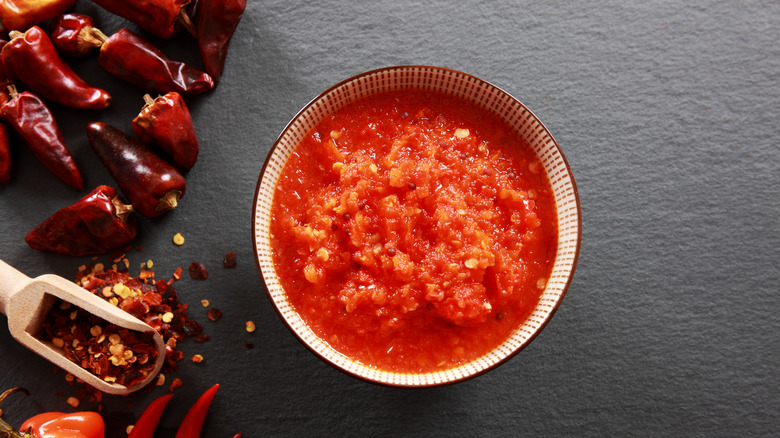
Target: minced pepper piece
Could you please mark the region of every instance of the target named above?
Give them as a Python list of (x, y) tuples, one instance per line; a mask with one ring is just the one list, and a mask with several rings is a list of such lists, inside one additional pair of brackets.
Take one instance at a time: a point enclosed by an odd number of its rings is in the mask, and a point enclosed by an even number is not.
[(192, 278), (198, 280), (204, 280), (208, 278), (209, 273), (205, 266), (201, 263), (193, 262), (189, 268), (189, 272)]

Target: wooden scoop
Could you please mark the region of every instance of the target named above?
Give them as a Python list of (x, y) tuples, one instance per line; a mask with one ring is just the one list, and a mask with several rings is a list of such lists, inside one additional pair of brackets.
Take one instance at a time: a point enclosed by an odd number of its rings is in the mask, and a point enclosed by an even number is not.
[[(0, 259), (0, 313), (7, 314), (10, 332), (17, 341), (88, 384), (103, 392), (111, 394), (126, 395), (141, 388), (156, 377), (163, 365), (165, 356), (165, 346), (160, 334), (142, 321), (64, 278), (50, 274), (31, 279)], [(150, 335), (158, 352), (154, 370), (143, 380), (129, 387), (115, 383), (107, 382), (66, 358), (61, 350), (35, 337), (48, 313), (58, 298), (118, 326)]]

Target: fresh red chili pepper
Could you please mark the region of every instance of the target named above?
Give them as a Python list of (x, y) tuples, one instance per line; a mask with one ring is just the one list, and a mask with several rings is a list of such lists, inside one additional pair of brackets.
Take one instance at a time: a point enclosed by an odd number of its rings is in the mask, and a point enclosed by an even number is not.
[(0, 17), (2, 28), (7, 31), (16, 30), (25, 30), (32, 26), (50, 19), (58, 15), (75, 6), (78, 0), (4, 0), (0, 2)]
[(75, 203), (59, 210), (27, 234), (25, 241), (30, 247), (39, 250), (74, 256), (101, 254), (123, 247), (137, 235), (137, 222), (132, 213), (133, 207), (123, 202), (112, 187), (101, 185)]
[[(11, 438), (105, 438), (105, 425), (102, 418), (98, 413), (89, 411), (69, 413), (50, 412), (39, 414), (25, 421), (17, 432), (6, 422), (0, 418), (0, 435)], [(21, 392), (27, 394), (26, 390), (20, 387), (15, 387), (0, 394), (0, 403), (11, 394)]]
[(151, 402), (136, 422), (128, 438), (153, 438), (155, 430), (166, 406), (174, 394), (166, 394)]
[(150, 43), (134, 33), (126, 29), (121, 29), (106, 40), (100, 50), (99, 63), (104, 69), (119, 78), (146, 90), (164, 93), (175, 91), (181, 94), (195, 94), (207, 91), (214, 87), (213, 79), (206, 73), (184, 63), (171, 60)]
[(14, 85), (8, 86), (11, 99), (0, 107), (0, 116), (9, 126), (15, 130), (40, 161), (54, 174), (69, 185), (79, 190), (83, 189), (83, 179), (70, 152), (65, 144), (62, 134), (51, 112), (42, 100), (37, 96), (30, 92), (17, 93)]
[(174, 92), (170, 92), (153, 100), (149, 94), (144, 96), (146, 104), (132, 122), (132, 128), (137, 137), (143, 142), (149, 145), (158, 147), (170, 156), (174, 165), (181, 171), (187, 171), (195, 164), (199, 151), (199, 143), (193, 125), (190, 113), (180, 94)]
[(175, 208), (186, 190), (186, 183), (183, 176), (172, 166), (155, 154), (144, 145), (111, 125), (101, 122), (92, 122), (87, 127), (87, 134), (91, 146), (118, 184), (124, 194), (140, 214), (149, 217), (155, 217)]
[(77, 75), (62, 59), (58, 54), (47, 34), (39, 27), (35, 26), (23, 33), (12, 32), (12, 39), (3, 47), (1, 56), (4, 67), (12, 77), (24, 83), (37, 93), (51, 100), (72, 108), (83, 109), (103, 109), (108, 107), (111, 99), (109, 94), (104, 90), (91, 86)]
[(212, 401), (219, 387), (218, 383), (206, 391), (193, 405), (187, 413), (176, 433), (175, 438), (198, 438), (200, 434), (206, 416)]
[(182, 25), (190, 31), (192, 25), (182, 6), (191, 2), (187, 0), (91, 0), (95, 3), (112, 13), (132, 21), (142, 28), (161, 37), (167, 38), (173, 36), (178, 29), (178, 24)]
[(95, 28), (93, 19), (89, 15), (71, 13), (62, 15), (52, 22), (51, 40), (56, 49), (61, 53), (67, 56), (75, 58), (85, 57), (92, 49), (100, 47), (107, 38), (99, 29)]
[(228, 50), (229, 43), (246, 7), (247, 0), (198, 0), (195, 19), (199, 47), (204, 64), (204, 70), (214, 79), (215, 83), (219, 82), (223, 69)]

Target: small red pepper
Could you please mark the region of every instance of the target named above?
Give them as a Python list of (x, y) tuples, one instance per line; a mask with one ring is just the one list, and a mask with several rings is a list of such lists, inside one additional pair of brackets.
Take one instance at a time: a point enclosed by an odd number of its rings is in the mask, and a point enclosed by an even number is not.
[(93, 19), (89, 15), (71, 13), (62, 15), (52, 22), (51, 40), (56, 49), (61, 53), (67, 56), (75, 58), (85, 57), (92, 49), (100, 47), (107, 38), (99, 29), (95, 28)]
[[(69, 413), (50, 412), (37, 415), (25, 421), (17, 432), (6, 422), (0, 418), (0, 435), (11, 438), (105, 438), (105, 425), (103, 419), (98, 413), (89, 411)], [(0, 403), (13, 393), (20, 392), (27, 394), (26, 390), (20, 387), (15, 387), (0, 394)]]
[(123, 247), (137, 235), (137, 222), (132, 213), (133, 207), (123, 202), (112, 187), (101, 185), (75, 203), (59, 210), (27, 234), (25, 241), (33, 249), (74, 256), (103, 254)]
[(180, 94), (174, 92), (170, 92), (153, 100), (149, 94), (144, 96), (146, 104), (132, 122), (132, 128), (137, 137), (143, 142), (149, 145), (158, 147), (170, 156), (174, 165), (181, 171), (187, 171), (195, 164), (199, 151), (199, 143), (193, 125), (190, 113)]
[(12, 39), (3, 47), (1, 56), (3, 65), (8, 74), (29, 86), (34, 91), (44, 97), (69, 107), (79, 109), (106, 109), (110, 104), (110, 95), (104, 90), (91, 86), (78, 76), (62, 59), (58, 54), (47, 34), (40, 27), (34, 26), (24, 33), (12, 32)]
[(128, 437), (129, 438), (153, 438), (155, 430), (166, 406), (174, 394), (167, 394), (157, 398), (146, 408), (134, 425)]
[(187, 413), (176, 433), (175, 438), (198, 438), (210, 406), (213, 399), (219, 387), (218, 383), (206, 391), (193, 405)]
[(139, 213), (150, 218), (158, 216), (169, 210), (175, 209), (186, 190), (185, 178), (172, 166), (155, 154), (144, 145), (111, 125), (101, 122), (92, 122), (87, 127), (87, 135), (92, 148), (117, 182), (125, 195)]
[(54, 174), (69, 185), (79, 190), (83, 189), (83, 179), (70, 152), (66, 146), (61, 132), (51, 112), (42, 100), (31, 92), (18, 93), (13, 85), (8, 86), (11, 99), (0, 107), (0, 116), (9, 126), (15, 130), (40, 161)]
[(1, 28), (7, 31), (16, 30), (25, 30), (34, 25), (41, 23), (58, 15), (75, 6), (78, 0), (4, 0), (0, 2), (0, 12)]
[(195, 94), (207, 91), (214, 87), (213, 79), (206, 73), (181, 62), (171, 60), (149, 42), (127, 29), (121, 29), (106, 40), (100, 50), (99, 63), (105, 70), (117, 77), (145, 90), (163, 93), (175, 91), (181, 94)]
[(218, 83), (222, 73), (230, 41), (246, 7), (247, 0), (198, 0), (195, 19), (199, 48), (204, 64), (204, 70)]
[(161, 37), (167, 38), (173, 36), (178, 29), (178, 24), (182, 25), (192, 33), (192, 25), (182, 6), (190, 2), (186, 0), (91, 0), (113, 14), (120, 16), (133, 22), (142, 28)]

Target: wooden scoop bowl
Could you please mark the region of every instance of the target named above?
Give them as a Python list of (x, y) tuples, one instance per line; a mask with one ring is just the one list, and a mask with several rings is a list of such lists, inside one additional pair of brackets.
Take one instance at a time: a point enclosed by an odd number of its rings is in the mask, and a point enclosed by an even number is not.
[[(0, 259), (0, 313), (7, 315), (10, 333), (19, 342), (79, 379), (101, 391), (109, 394), (126, 395), (143, 387), (156, 377), (163, 365), (165, 356), (165, 346), (161, 335), (142, 321), (64, 278), (50, 274), (31, 279)], [(48, 313), (58, 298), (116, 325), (151, 336), (153, 342), (158, 352), (154, 370), (143, 380), (129, 387), (115, 383), (107, 382), (66, 358), (58, 348), (35, 337)]]

